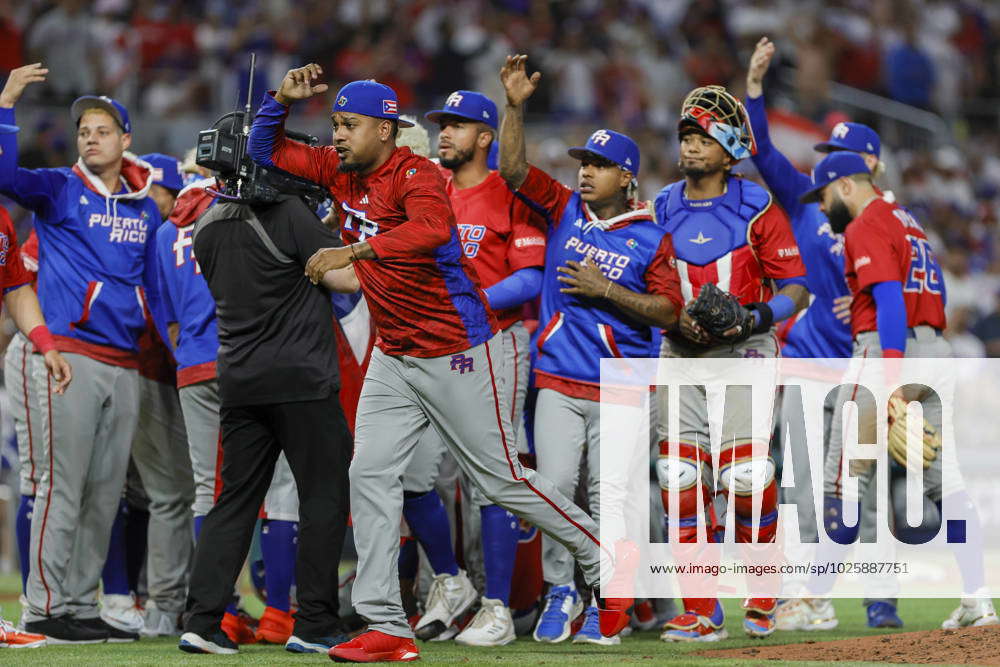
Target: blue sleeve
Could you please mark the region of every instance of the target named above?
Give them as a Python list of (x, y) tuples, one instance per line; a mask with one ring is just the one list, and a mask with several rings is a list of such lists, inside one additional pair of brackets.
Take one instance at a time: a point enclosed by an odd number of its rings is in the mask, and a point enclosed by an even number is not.
[[(17, 132), (0, 134), (0, 192), (12, 199), (22, 206), (37, 213), (36, 220), (44, 221), (52, 217), (57, 200), (64, 188), (66, 181), (66, 176), (62, 171), (54, 169), (29, 170), (17, 167), (18, 157)], [(15, 125), (14, 108), (0, 108), (0, 124)]]
[(883, 350), (891, 349), (901, 351), (905, 351), (907, 315), (901, 281), (884, 281), (873, 285), (872, 293), (876, 303), (877, 315), (877, 325), (880, 343)]
[(284, 120), (288, 112), (288, 108), (277, 101), (271, 93), (264, 95), (261, 106), (255, 115), (248, 139), (247, 151), (251, 157), (258, 165), (274, 167), (272, 156), (277, 139), (283, 134)]
[(811, 179), (797, 170), (791, 162), (771, 143), (764, 99), (763, 95), (756, 98), (746, 98), (746, 107), (757, 147), (757, 153), (751, 158), (766, 184), (771, 190), (794, 224), (799, 217), (800, 210), (803, 205), (799, 201), (798, 197), (812, 187)]
[(163, 341), (169, 341), (165, 321), (163, 304), (162, 300), (156, 249), (157, 233), (161, 224), (161, 217), (154, 203), (150, 207), (151, 214), (150, 219), (155, 221), (155, 226), (145, 246), (144, 253), (143, 284), (149, 309), (155, 325)]
[(163, 224), (157, 231), (156, 240), (156, 257), (155, 261), (160, 289), (160, 295), (165, 323), (179, 322), (171, 293), (171, 287), (167, 277), (167, 270), (174, 270), (174, 258), (170, 247), (170, 241), (165, 229), (167, 224)]
[(527, 267), (517, 271), (498, 283), (485, 289), (490, 306), (494, 311), (507, 309), (524, 303), (534, 298), (540, 293), (543, 273), (541, 269), (534, 267)]

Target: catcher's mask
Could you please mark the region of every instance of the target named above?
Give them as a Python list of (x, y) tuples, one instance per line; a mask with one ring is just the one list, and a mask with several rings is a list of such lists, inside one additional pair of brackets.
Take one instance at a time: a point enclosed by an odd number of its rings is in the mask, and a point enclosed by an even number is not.
[(683, 136), (686, 128), (694, 128), (703, 132), (717, 141), (735, 161), (750, 157), (756, 153), (756, 144), (746, 111), (742, 103), (721, 86), (711, 85), (694, 89), (684, 100), (678, 127), (679, 134)]

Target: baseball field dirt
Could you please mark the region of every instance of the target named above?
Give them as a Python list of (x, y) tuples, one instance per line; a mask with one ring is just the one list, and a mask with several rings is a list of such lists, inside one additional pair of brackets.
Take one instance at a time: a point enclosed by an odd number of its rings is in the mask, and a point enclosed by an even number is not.
[(761, 644), (752, 647), (699, 651), (697, 655), (712, 658), (728, 657), (738, 660), (814, 661), (819, 662), (865, 661), (891, 663), (967, 665), (1000, 665), (1000, 627), (988, 626), (948, 630), (932, 630), (876, 636), (864, 636), (832, 641), (808, 641), (796, 644)]

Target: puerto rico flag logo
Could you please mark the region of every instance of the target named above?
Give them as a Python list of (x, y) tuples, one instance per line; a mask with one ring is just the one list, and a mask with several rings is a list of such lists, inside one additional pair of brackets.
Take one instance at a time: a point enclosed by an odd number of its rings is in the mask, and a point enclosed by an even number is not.
[(383, 113), (390, 114), (398, 114), (397, 105), (397, 101), (389, 99), (382, 100), (383, 108)]

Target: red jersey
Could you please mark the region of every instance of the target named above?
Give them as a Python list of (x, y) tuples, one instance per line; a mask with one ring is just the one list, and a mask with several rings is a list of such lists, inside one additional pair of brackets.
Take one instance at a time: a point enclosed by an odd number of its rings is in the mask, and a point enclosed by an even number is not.
[(279, 168), (327, 187), (338, 205), (342, 237), (346, 244), (367, 240), (378, 258), (353, 263), (379, 334), (376, 343), (385, 354), (434, 357), (460, 352), (489, 340), (497, 332), (497, 324), (480, 287), (477, 273), (462, 252), (457, 225), (445, 191), (445, 183), (434, 162), (412, 153), (409, 148), (397, 148), (383, 165), (369, 175), (338, 171), (339, 157), (332, 146), (312, 147), (284, 138), (283, 123), (289, 109), (268, 94), (254, 121), (250, 137), (250, 153), (258, 163)]
[(868, 331), (877, 331), (876, 305), (870, 288), (875, 284), (888, 281), (898, 281), (902, 284), (908, 327), (927, 325), (939, 329), (946, 328), (943, 276), (925, 233), (915, 218), (904, 208), (879, 198), (872, 201), (848, 226), (845, 232), (845, 272), (848, 285), (853, 295), (851, 310), (853, 336)]
[(25, 267), (17, 241), (16, 233), (11, 218), (6, 210), (0, 205), (0, 282), (4, 294), (14, 289), (31, 283), (34, 278)]
[[(544, 266), (546, 222), (514, 194), (497, 172), (493, 171), (481, 184), (463, 189), (456, 188), (451, 173), (446, 173), (446, 190), (457, 221), (463, 252), (472, 263), (484, 288), (494, 285), (520, 269)], [(519, 305), (508, 309), (495, 312), (500, 329), (504, 329), (522, 319), (523, 307)]]

